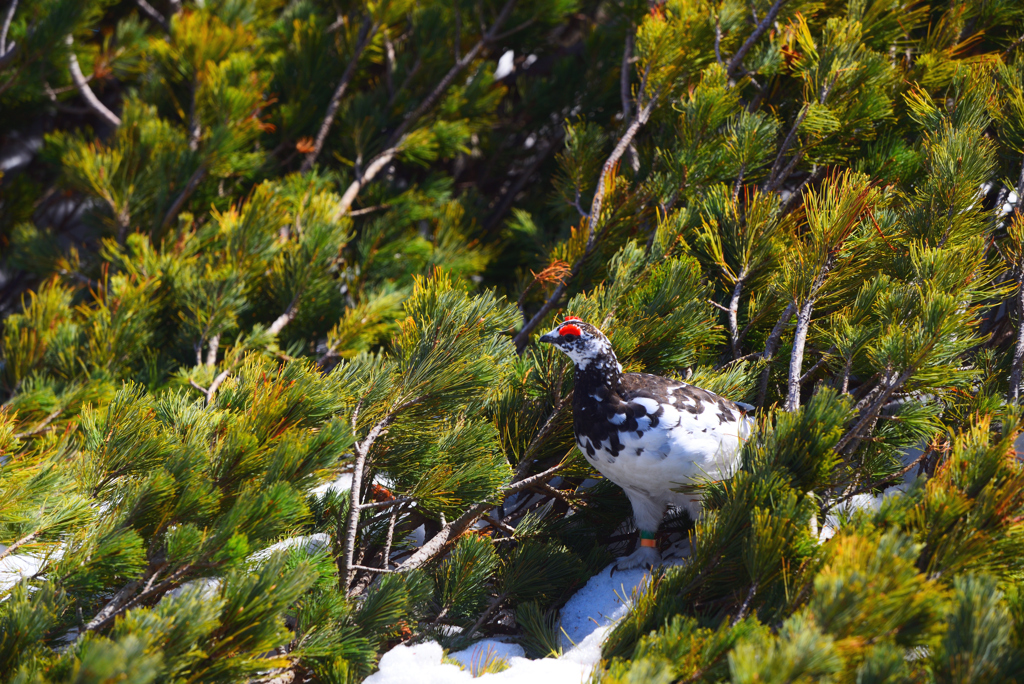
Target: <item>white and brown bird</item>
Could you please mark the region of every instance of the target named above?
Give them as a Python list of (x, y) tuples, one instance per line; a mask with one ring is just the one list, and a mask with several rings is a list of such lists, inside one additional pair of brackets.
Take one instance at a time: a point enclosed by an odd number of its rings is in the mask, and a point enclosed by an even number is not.
[(573, 401), (574, 432), (578, 447), (590, 463), (608, 479), (623, 488), (632, 505), (635, 521), (640, 533), (640, 545), (636, 552), (617, 561), (618, 570), (660, 563), (660, 555), (654, 536), (669, 506), (685, 508), (695, 520), (701, 512), (700, 494), (675, 492), (682, 485), (731, 477), (740, 466), (740, 446), (753, 430), (754, 421), (746, 415), (751, 406), (734, 402), (679, 380), (641, 373), (624, 373), (608, 339), (598, 329), (576, 317), (569, 317), (560, 325), (539, 340), (553, 345), (569, 356), (575, 364), (575, 385)]

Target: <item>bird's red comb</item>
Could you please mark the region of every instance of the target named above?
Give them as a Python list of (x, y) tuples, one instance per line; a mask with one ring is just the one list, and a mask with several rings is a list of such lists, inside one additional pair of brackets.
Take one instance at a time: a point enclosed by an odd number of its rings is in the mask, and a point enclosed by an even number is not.
[(575, 316), (566, 316), (564, 320), (567, 323), (573, 321), (579, 322), (583, 322), (583, 319), (580, 318)]
[(578, 326), (568, 323), (560, 327), (558, 331), (560, 335), (564, 336), (569, 335), (577, 336), (578, 337), (582, 335), (582, 331)]

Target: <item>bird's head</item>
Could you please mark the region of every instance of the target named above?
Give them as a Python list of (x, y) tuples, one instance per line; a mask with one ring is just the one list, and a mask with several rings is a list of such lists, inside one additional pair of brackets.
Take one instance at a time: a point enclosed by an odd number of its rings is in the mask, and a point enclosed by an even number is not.
[(584, 370), (593, 365), (597, 369), (621, 372), (621, 366), (618, 362), (610, 342), (604, 334), (594, 326), (577, 317), (569, 316), (551, 331), (540, 337), (540, 341), (551, 344), (570, 357), (579, 370)]

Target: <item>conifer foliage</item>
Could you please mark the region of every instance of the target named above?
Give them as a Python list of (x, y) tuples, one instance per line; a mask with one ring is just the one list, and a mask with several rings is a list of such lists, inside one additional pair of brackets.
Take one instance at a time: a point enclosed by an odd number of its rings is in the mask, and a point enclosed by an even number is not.
[(0, 17), (0, 682), (361, 682), (396, 643), (433, 639), (454, 650), (483, 635), (507, 635), (537, 658), (559, 653), (558, 610), (576, 588), (638, 542), (623, 492), (596, 477), (572, 440), (572, 364), (535, 337), (569, 313), (605, 330), (626, 370), (672, 376), (757, 407), (757, 424), (734, 478), (701, 484), (705, 514), (673, 518), (659, 543), (689, 539), (688, 562), (657, 571), (605, 643), (596, 682), (1019, 682), (1024, 668), (1024, 469), (1014, 447), (1024, 415), (1024, 8), (1014, 1), (917, 0), (418, 0), (6, 0)]

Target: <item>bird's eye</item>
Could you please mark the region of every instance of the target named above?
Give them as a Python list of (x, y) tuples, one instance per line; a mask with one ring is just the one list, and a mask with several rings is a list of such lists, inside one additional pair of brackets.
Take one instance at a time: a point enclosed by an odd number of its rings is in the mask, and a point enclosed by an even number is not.
[(560, 335), (565, 336), (573, 336), (580, 337), (582, 334), (582, 332), (578, 326), (570, 324), (561, 326), (558, 331)]

